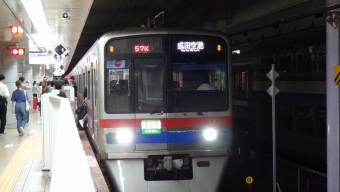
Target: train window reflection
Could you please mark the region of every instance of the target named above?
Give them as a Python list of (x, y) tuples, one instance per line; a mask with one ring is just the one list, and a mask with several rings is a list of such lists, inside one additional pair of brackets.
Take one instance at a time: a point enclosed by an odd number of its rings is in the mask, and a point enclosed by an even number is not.
[(136, 112), (145, 112), (147, 113), (164, 111), (164, 101), (163, 97), (164, 97), (163, 91), (164, 75), (164, 71), (165, 59), (161, 58), (142, 58), (134, 60), (135, 67), (135, 83), (137, 90), (136, 96), (137, 100), (137, 107)]
[(106, 63), (105, 76), (107, 89), (106, 90), (105, 109), (107, 113), (127, 112), (131, 112), (130, 106), (129, 75), (131, 65), (129, 60), (108, 60)]

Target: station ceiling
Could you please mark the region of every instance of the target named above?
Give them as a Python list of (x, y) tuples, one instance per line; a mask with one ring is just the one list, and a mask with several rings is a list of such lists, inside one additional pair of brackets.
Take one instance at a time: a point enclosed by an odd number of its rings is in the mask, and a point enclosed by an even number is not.
[[(81, 34), (74, 54), (70, 64), (72, 66), (77, 63), (86, 52), (101, 35), (107, 32), (125, 29), (128, 28), (146, 26), (148, 18), (152, 20), (156, 15), (162, 11), (165, 13), (165, 23), (166, 27), (202, 28), (206, 20), (208, 20), (214, 17), (225, 17), (228, 10), (226, 4), (228, 4), (229, 0), (199, 0), (201, 1), (193, 0), (160, 0), (156, 1), (152, 0), (95, 0), (93, 3), (87, 19)], [(220, 6), (214, 6), (218, 3), (223, 3), (226, 10), (220, 15), (212, 15), (217, 12), (213, 10)], [(67, 70), (66, 73), (71, 71)]]
[[(64, 62), (66, 69), (66, 74), (70, 72), (74, 66), (101, 35), (107, 32), (119, 30), (134, 27), (140, 27), (147, 24), (148, 18), (152, 20), (159, 12), (164, 11), (166, 27), (197, 28), (203, 28), (206, 21), (216, 18), (227, 18), (230, 14), (230, 6), (231, 0), (160, 0), (156, 1), (152, 0), (60, 0), (56, 1), (46, 0), (0, 0), (0, 40), (4, 42), (4, 32), (9, 30), (9, 26), (16, 25), (21, 25), (28, 36), (36, 33), (37, 29), (27, 10), (25, 9), (24, 2), (30, 5), (41, 2), (42, 7), (45, 13), (47, 21), (51, 34), (51, 40), (55, 46), (59, 44), (56, 39), (59, 39), (62, 45), (70, 49), (69, 56), (64, 58)], [(70, 19), (62, 19), (61, 14), (68, 11)], [(9, 43), (19, 43), (22, 39), (13, 37)], [(37, 12), (36, 7), (38, 6), (33, 6), (31, 12)], [(35, 42), (38, 46), (39, 42)]]
[[(25, 9), (23, 2), (41, 2), (52, 37), (51, 41), (59, 38), (64, 45), (70, 49), (69, 56), (64, 59), (67, 74), (72, 70), (75, 65), (100, 36), (107, 32), (146, 25), (148, 18), (152, 20), (156, 15), (162, 11), (165, 13), (165, 27), (176, 28), (189, 28), (210, 29), (214, 30), (229, 27), (232, 32), (241, 34), (246, 28), (264, 26), (271, 28), (271, 24), (276, 22), (276, 26), (281, 22), (288, 18), (297, 17), (300, 15), (304, 15), (314, 17), (315, 10), (325, 6), (325, 1), (301, 0), (293, 0), (281, 1), (263, 0), (254, 2), (253, 0), (157, 0), (60, 0), (56, 1), (46, 0), (0, 0), (0, 40), (4, 40), (4, 31), (9, 30), (9, 26), (15, 24), (21, 24), (28, 36), (36, 32), (37, 30)], [(61, 14), (68, 11), (70, 19), (62, 19)], [(13, 38), (12, 42), (20, 42), (20, 39)], [(222, 27), (217, 27), (222, 19)], [(308, 15), (305, 13), (312, 13)]]

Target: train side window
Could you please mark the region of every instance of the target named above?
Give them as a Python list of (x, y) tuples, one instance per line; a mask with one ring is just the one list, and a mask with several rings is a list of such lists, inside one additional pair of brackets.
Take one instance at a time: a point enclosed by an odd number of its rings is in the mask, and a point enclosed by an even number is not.
[(85, 90), (86, 84), (85, 77), (85, 73), (83, 73), (82, 76), (82, 77), (83, 90)]
[(307, 46), (305, 50), (304, 57), (304, 72), (310, 72), (312, 71), (313, 61), (314, 61), (312, 57), (313, 56), (314, 46), (310, 45), (311, 46)]
[(312, 110), (310, 106), (301, 106), (297, 105), (296, 107), (295, 105), (295, 112), (296, 128), (297, 132), (308, 135), (314, 135), (314, 120)]
[(295, 68), (296, 72), (311, 72), (312, 70), (313, 60), (312, 58), (314, 46), (309, 45), (307, 46), (304, 45), (304, 46), (299, 47), (295, 56)]
[(247, 73), (246, 71), (235, 71), (234, 74), (234, 96), (237, 97), (247, 97), (248, 94)]
[(265, 51), (261, 58), (261, 73), (264, 74), (268, 73), (271, 69), (272, 68), (271, 65), (274, 64), (274, 57), (275, 49), (272, 49)]
[[(92, 86), (91, 85), (90, 71), (88, 71), (87, 76), (87, 86), (88, 84), (87, 91), (89, 93), (91, 93)], [(87, 97), (89, 101), (92, 99), (91, 96), (91, 94), (87, 94)]]
[(291, 105), (287, 104), (278, 104), (277, 107), (278, 107), (277, 111), (278, 117), (278, 128), (286, 130), (290, 130), (293, 131), (293, 120), (292, 109)]
[(303, 57), (304, 47), (300, 47), (297, 52), (295, 56), (295, 71), (298, 72), (303, 72)]
[(316, 126), (317, 136), (321, 138), (326, 138), (327, 121), (326, 118), (326, 108), (316, 108)]
[(316, 72), (325, 72), (326, 70), (326, 46), (327, 45), (323, 44), (318, 48), (316, 55), (317, 54), (316, 64), (315, 69)]
[(290, 59), (291, 53), (291, 49), (281, 49), (278, 54), (276, 58), (276, 69), (278, 73), (290, 73), (291, 71), (291, 57)]
[(105, 102), (105, 111), (108, 113), (119, 113), (123, 112), (124, 113), (131, 112), (131, 104), (130, 98), (128, 94), (129, 84), (129, 75), (131, 64), (131, 60), (106, 60), (105, 77), (106, 82), (104, 87), (106, 87)]

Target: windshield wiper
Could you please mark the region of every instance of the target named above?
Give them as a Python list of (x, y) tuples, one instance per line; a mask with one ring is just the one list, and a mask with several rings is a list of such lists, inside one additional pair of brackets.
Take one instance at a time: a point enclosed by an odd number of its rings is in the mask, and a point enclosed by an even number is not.
[[(151, 112), (150, 110), (150, 115), (153, 114), (155, 113), (153, 113), (155, 108), (159, 103), (160, 98), (163, 97), (163, 93), (161, 93), (159, 97), (158, 96), (157, 101), (152, 108)], [(163, 113), (163, 111), (160, 112), (162, 113), (158, 113), (158, 115), (162, 115)]]

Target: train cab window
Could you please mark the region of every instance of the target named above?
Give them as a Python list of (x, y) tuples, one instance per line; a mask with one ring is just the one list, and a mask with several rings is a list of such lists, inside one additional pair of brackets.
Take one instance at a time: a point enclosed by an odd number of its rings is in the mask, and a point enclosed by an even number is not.
[(315, 70), (317, 72), (325, 72), (326, 70), (326, 46), (327, 45), (323, 44), (320, 46), (319, 47), (317, 51), (317, 56)]
[(278, 119), (278, 128), (286, 130), (290, 130), (293, 131), (293, 118), (292, 109), (291, 105), (285, 104), (278, 104), (277, 107), (278, 107), (277, 111)]
[(130, 69), (131, 63), (130, 65), (130, 60), (106, 60), (105, 76), (106, 82), (105, 109), (107, 113), (126, 113), (131, 112), (130, 106), (129, 75)]
[(149, 113), (158, 112), (164, 111), (164, 95), (165, 97), (164, 90), (164, 74), (165, 58), (140, 58), (134, 60), (135, 72), (134, 74), (136, 90), (135, 92), (136, 104), (136, 113)]
[(223, 55), (212, 57), (204, 55), (199, 55), (187, 54), (189, 55), (173, 56), (174, 63), (172, 63), (173, 68), (172, 75), (172, 104), (171, 106), (173, 111), (177, 112), (194, 111), (200, 112), (207, 111), (225, 110), (229, 106), (227, 106), (226, 69), (225, 60)]
[(314, 136), (314, 120), (312, 110), (313, 109), (309, 106), (301, 106), (297, 105), (296, 107), (295, 105), (295, 113), (296, 127), (296, 131), (303, 134), (310, 135)]

